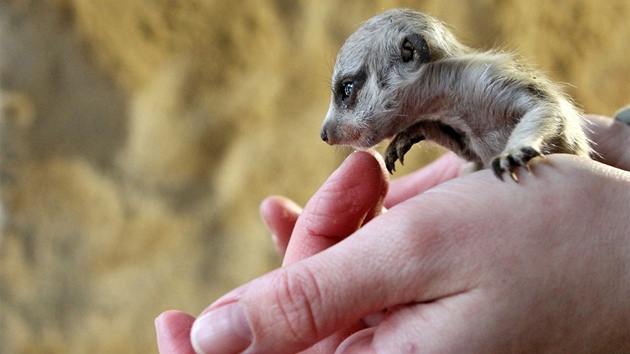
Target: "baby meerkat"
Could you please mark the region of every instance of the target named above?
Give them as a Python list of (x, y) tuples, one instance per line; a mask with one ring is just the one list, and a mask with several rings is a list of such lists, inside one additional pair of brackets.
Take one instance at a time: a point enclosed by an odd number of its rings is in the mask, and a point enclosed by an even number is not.
[(386, 150), (385, 161), (390, 174), (394, 171), (396, 159), (403, 162), (404, 155), (414, 144), (426, 139), (447, 147), (479, 168), (491, 168), (500, 180), (505, 171), (517, 182), (516, 169), (521, 166), (529, 170), (528, 164), (532, 158), (552, 153), (569, 153), (588, 157), (590, 152), (589, 143), (583, 130), (581, 114), (562, 92), (559, 86), (532, 69), (526, 67), (512, 55), (494, 51), (478, 52), (460, 43), (442, 22), (426, 14), (408, 9), (394, 9), (375, 16), (364, 23), (347, 40), (338, 53), (332, 77), (332, 101), (321, 130), (321, 138), (329, 144), (349, 145), (358, 149), (369, 148), (386, 139), (393, 138)]

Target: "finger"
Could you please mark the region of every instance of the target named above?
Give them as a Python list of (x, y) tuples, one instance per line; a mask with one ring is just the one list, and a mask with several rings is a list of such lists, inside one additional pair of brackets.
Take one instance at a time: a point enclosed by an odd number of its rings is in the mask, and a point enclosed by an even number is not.
[(600, 156), (594, 156), (594, 158), (608, 165), (628, 171), (630, 171), (630, 127), (618, 121), (606, 117), (591, 115), (585, 117), (590, 123), (587, 127), (589, 138), (594, 142), (593, 147)]
[(191, 354), (195, 353), (190, 342), (190, 331), (195, 318), (183, 312), (171, 310), (173, 311), (166, 311), (156, 318), (155, 322), (158, 345), (159, 353), (164, 354)]
[(319, 342), (305, 350), (300, 352), (300, 354), (327, 354), (334, 353), (338, 346), (354, 333), (362, 330), (366, 328), (362, 323), (358, 322), (354, 325), (344, 329), (336, 332), (332, 335), (328, 337), (324, 340)]
[[(281, 196), (270, 196), (261, 202), (260, 211), (261, 217), (271, 232), (274, 244), (279, 254), (284, 256), (296, 222), (302, 212), (302, 208), (291, 200)], [(363, 223), (367, 222), (382, 212), (382, 198), (379, 198), (378, 202), (368, 211)], [(367, 151), (374, 156), (381, 167), (383, 180), (387, 182), (388, 178), (382, 156), (373, 151)], [(380, 191), (384, 196), (388, 191), (384, 189)], [(384, 188), (388, 188), (387, 183)]]
[(295, 224), (284, 260), (283, 265), (289, 264), (325, 250), (359, 229), (370, 213), (374, 216), (375, 210), (382, 210), (382, 200), (387, 192), (388, 180), (380, 163), (372, 154), (365, 152), (356, 152), (348, 156), (344, 162), (328, 179), (315, 195), (310, 199), (300, 217)]
[(260, 213), (263, 220), (271, 232), (274, 245), (279, 255), (284, 257), (288, 244), (296, 222), (302, 211), (301, 207), (289, 199), (279, 196), (271, 196), (262, 201), (260, 208)]
[[(411, 304), (399, 307), (389, 312), (381, 326), (360, 331), (349, 337), (340, 344), (335, 354), (370, 353), (392, 352), (399, 353), (409, 352), (438, 353), (453, 353), (472, 352), (476, 353), (491, 352), (513, 352), (515, 348), (505, 348), (501, 351), (485, 347), (480, 347), (483, 343), (501, 347), (499, 338), (507, 343), (510, 331), (503, 336), (497, 336), (503, 329), (491, 328), (492, 324), (497, 322), (493, 317), (492, 304), (477, 292), (458, 294), (429, 303), (423, 304)], [(485, 335), (492, 336), (484, 341), (479, 339)]]
[(389, 208), (406, 200), (450, 179), (457, 177), (460, 173), (465, 161), (458, 157), (455, 153), (449, 152), (432, 163), (425, 167), (415, 172), (393, 180), (388, 194), (385, 200), (385, 207)]
[[(310, 244), (310, 253), (314, 254), (324, 250), (349, 235), (364, 224), (383, 212), (383, 200), (387, 192), (389, 179), (382, 156), (372, 149), (366, 152), (375, 159), (371, 159), (364, 152), (350, 157), (348, 162), (344, 167), (339, 169), (339, 179), (332, 177), (325, 185), (325, 193), (334, 193), (336, 189), (350, 198), (346, 199), (337, 198), (330, 203), (324, 197), (317, 194), (306, 208), (305, 216), (312, 212), (319, 216), (317, 221), (313, 222), (314, 227), (305, 226), (301, 233), (299, 224), (292, 239), (299, 243), (301, 239), (306, 242), (312, 241), (313, 235), (308, 233), (317, 230), (324, 230), (329, 220), (322, 216), (328, 213), (334, 218), (334, 226), (345, 223), (355, 226), (351, 228), (334, 230), (335, 235), (329, 235), (316, 245)], [(303, 352), (304, 354), (332, 353), (338, 345), (350, 335), (359, 330), (365, 328), (363, 321), (357, 321), (346, 328), (338, 330), (332, 335), (321, 341)], [(341, 220), (335, 212), (335, 208), (347, 210), (341, 214)], [(352, 189), (355, 189), (359, 197), (352, 197)], [(318, 205), (318, 211), (310, 209), (310, 205)], [(308, 252), (302, 252), (301, 257), (309, 256)], [(324, 208), (320, 207), (323, 199)], [(366, 213), (365, 208), (369, 208)]]
[[(284, 256), (296, 222), (302, 211), (297, 205), (285, 198), (273, 196), (266, 199), (261, 205), (261, 215), (274, 235), (274, 242), (279, 253)], [(356, 199), (351, 203), (358, 204), (364, 201), (366, 206), (373, 205), (365, 214), (361, 208), (352, 210), (357, 212), (346, 213), (344, 220), (335, 220), (339, 224), (347, 222), (357, 225), (363, 218), (362, 224), (370, 220), (382, 212), (382, 202), (388, 186), (387, 182), (388, 178), (382, 157), (374, 151), (368, 152), (373, 156), (380, 167), (380, 180), (386, 183), (378, 183), (378, 188), (374, 189), (371, 182), (379, 180), (378, 174), (369, 175), (376, 178), (362, 178), (357, 181), (353, 178), (346, 182), (354, 188), (366, 189), (366, 193), (359, 192), (363, 198)], [(310, 348), (305, 353), (330, 353), (350, 334), (363, 327), (362, 322), (357, 322), (355, 326), (351, 326), (347, 331), (338, 331), (332, 336)], [(356, 155), (351, 157), (344, 169), (340, 169), (339, 181), (346, 178), (346, 173), (352, 173), (356, 170), (366, 167), (372, 171), (375, 167), (368, 157), (359, 155), (359, 160)], [(309, 243), (310, 252), (303, 252), (295, 258), (302, 257), (319, 252), (333, 244), (347, 235), (340, 234), (332, 237), (330, 235), (325, 239), (331, 242), (321, 242), (315, 247)], [(308, 239), (313, 237), (312, 232), (322, 228), (326, 224), (320, 224), (310, 229), (302, 223), (296, 234), (296, 242), (312, 241)], [(339, 189), (344, 193), (348, 192), (344, 185), (330, 183), (323, 194)], [(305, 215), (315, 210), (311, 210), (314, 203), (321, 203), (319, 193), (313, 196), (313, 200), (307, 207)], [(364, 175), (363, 173), (357, 173), (350, 176), (357, 177)], [(342, 203), (339, 208), (346, 208)], [(289, 253), (290, 260), (293, 253)], [(328, 221), (322, 218), (323, 223)], [(325, 210), (319, 214), (325, 214)], [(350, 232), (355, 231), (354, 227)]]
[(390, 175), (386, 167), (385, 162), (382, 156), (374, 149), (369, 150), (365, 151), (373, 156), (376, 160), (380, 167), (381, 175), (381, 180), (385, 183), (381, 185), (383, 187), (380, 191), (381, 195), (378, 197), (376, 202), (368, 212), (362, 224), (363, 225), (370, 221), (375, 217), (383, 213), (386, 209), (384, 206), (384, 202), (389, 192), (390, 184)]
[[(364, 354), (379, 353), (374, 348), (374, 337), (376, 328), (368, 328), (363, 330), (362, 330), (355, 333), (349, 337), (336, 348), (335, 354)], [(406, 350), (396, 351), (399, 352), (408, 352), (412, 353), (414, 351)], [(386, 351), (392, 352), (396, 352), (393, 347)]]

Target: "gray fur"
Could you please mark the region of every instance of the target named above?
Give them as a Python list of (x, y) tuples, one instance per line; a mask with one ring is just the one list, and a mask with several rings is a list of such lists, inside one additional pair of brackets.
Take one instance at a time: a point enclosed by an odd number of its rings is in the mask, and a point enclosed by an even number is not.
[[(553, 153), (569, 153), (589, 157), (590, 150), (588, 141), (583, 131), (581, 115), (558, 85), (516, 60), (513, 55), (494, 51), (478, 52), (460, 43), (440, 21), (426, 14), (407, 9), (396, 9), (385, 12), (370, 19), (349, 37), (338, 53), (332, 79), (333, 94), (329, 110), (322, 128), (322, 139), (331, 144), (350, 145), (358, 149), (369, 148), (386, 139), (393, 138), (386, 152), (387, 167), (392, 173), (396, 159), (402, 160), (407, 150), (415, 143), (425, 139), (432, 140), (443, 145), (480, 166), (493, 168), (499, 178), (506, 171), (516, 180), (515, 169), (519, 166), (527, 167), (529, 160), (538, 155)], [(413, 59), (404, 54), (404, 48), (415, 45)], [(342, 93), (352, 92), (351, 97)]]

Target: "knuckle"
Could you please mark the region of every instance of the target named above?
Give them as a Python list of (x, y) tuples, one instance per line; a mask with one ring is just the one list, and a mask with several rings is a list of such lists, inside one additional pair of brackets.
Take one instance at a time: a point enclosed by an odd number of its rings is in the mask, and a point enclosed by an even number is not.
[(322, 302), (321, 292), (315, 276), (305, 268), (302, 268), (299, 273), (297, 272), (281, 268), (276, 285), (276, 297), (277, 311), (275, 311), (276, 320), (284, 324), (285, 332), (295, 341), (301, 343), (308, 344), (319, 338), (319, 327), (317, 319), (317, 310), (321, 308)]

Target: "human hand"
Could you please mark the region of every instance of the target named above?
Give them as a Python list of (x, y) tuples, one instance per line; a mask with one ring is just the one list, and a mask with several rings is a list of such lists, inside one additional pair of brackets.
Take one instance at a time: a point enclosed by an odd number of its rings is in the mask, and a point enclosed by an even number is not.
[[(383, 199), (387, 192), (389, 178), (384, 169), (372, 156), (366, 153), (352, 154), (310, 200), (304, 210), (288, 199), (280, 197), (269, 197), (261, 204), (261, 215), (273, 231), (275, 243), (279, 253), (284, 256), (284, 265), (304, 258), (330, 247), (346, 236), (352, 233), (381, 212)], [(191, 326), (195, 318), (179, 311), (166, 311), (155, 320), (160, 353), (194, 353), (189, 337)], [(222, 345), (229, 345), (230, 341), (227, 337), (222, 339)], [(363, 177), (362, 173), (367, 170), (368, 174)], [(286, 251), (291, 238), (291, 247)], [(343, 330), (338, 334), (343, 337)], [(220, 345), (214, 348), (220, 349)]]
[[(247, 315), (244, 324), (251, 328), (253, 341), (248, 352), (292, 352), (306, 347), (341, 329), (353, 328), (365, 316), (385, 308), (390, 309), (376, 327), (356, 329), (338, 350), (421, 351), (472, 351), (568, 349), (595, 349), (614, 344), (626, 336), (628, 309), (624, 299), (628, 289), (627, 267), (629, 263), (627, 242), (629, 194), (628, 168), (630, 161), (627, 151), (628, 127), (609, 128), (609, 122), (593, 118), (597, 123), (593, 128), (599, 151), (606, 160), (620, 169), (569, 156), (553, 156), (535, 165), (534, 176), (526, 176), (517, 184), (499, 183), (486, 171), (465, 176), (415, 196), (435, 173), (416, 180), (410, 176), (405, 187), (398, 190), (394, 184), (386, 205), (399, 205), (366, 225), (351, 237), (323, 252), (260, 278), (228, 294), (205, 311), (240, 307)], [(204, 318), (217, 324), (216, 312)]]

